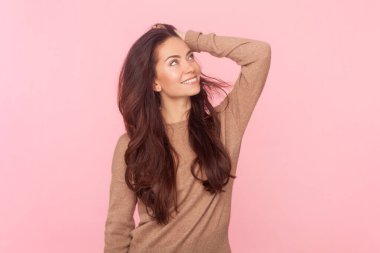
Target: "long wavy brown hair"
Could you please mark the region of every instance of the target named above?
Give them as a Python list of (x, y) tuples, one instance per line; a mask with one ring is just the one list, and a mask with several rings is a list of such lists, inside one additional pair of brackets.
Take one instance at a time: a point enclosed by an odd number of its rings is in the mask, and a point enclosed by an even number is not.
[[(161, 104), (160, 93), (153, 90), (153, 85), (156, 74), (155, 68), (157, 61), (157, 53), (155, 49), (168, 38), (174, 36), (179, 37), (174, 26), (166, 24), (155, 24), (132, 45), (123, 64), (119, 78), (118, 93), (118, 107), (123, 117), (126, 131), (130, 139), (124, 158), (127, 166), (125, 176), (126, 184), (146, 206), (147, 213), (160, 224), (168, 224), (171, 215), (169, 211), (173, 205), (176, 212), (178, 212), (177, 206), (176, 183), (176, 173), (178, 165), (178, 154), (170, 143), (166, 132), (163, 118), (159, 109)], [(199, 93), (191, 97), (191, 107), (188, 120), (189, 143), (197, 156), (191, 164), (191, 173), (197, 180), (201, 181), (206, 191), (212, 194), (224, 192), (223, 188), (228, 182), (230, 177), (235, 178), (231, 173), (231, 159), (220, 139), (221, 125), (216, 111), (209, 101), (216, 89), (222, 90), (226, 94), (223, 88), (228, 86), (228, 84), (216, 78), (208, 76), (201, 72), (200, 84), (201, 88)], [(208, 177), (206, 181), (196, 176), (195, 169), (198, 164), (203, 173)]]

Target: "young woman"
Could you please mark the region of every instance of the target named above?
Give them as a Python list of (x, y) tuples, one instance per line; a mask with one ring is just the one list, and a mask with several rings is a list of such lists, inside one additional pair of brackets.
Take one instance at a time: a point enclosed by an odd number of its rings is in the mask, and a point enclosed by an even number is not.
[[(242, 138), (254, 108), (262, 92), (269, 71), (271, 58), (271, 48), (267, 42), (257, 40), (217, 35), (213, 33), (204, 34), (190, 29), (185, 33), (177, 30), (174, 26), (163, 24), (156, 24), (133, 44), (127, 56), (121, 71), (119, 80), (118, 105), (124, 120), (126, 131), (117, 141), (112, 162), (112, 179), (110, 185), (109, 209), (105, 226), (105, 253), (127, 252), (132, 253), (152, 252), (157, 253), (231, 253), (228, 237), (232, 189)], [(206, 52), (217, 57), (228, 57), (239, 65), (241, 70), (231, 91), (216, 108), (210, 104), (209, 98), (216, 89), (221, 89), (224, 83), (203, 74), (194, 55), (200, 52)], [(136, 228), (133, 217), (137, 203), (140, 221)]]

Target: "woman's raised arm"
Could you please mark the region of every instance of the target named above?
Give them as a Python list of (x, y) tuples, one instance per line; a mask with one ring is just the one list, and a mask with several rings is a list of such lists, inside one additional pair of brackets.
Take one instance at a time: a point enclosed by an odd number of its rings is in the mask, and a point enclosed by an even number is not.
[[(205, 51), (216, 57), (226, 57), (232, 60), (242, 67), (232, 90), (228, 95), (230, 99), (230, 103), (225, 111), (224, 120), (236, 122), (234, 126), (237, 134), (241, 136), (243, 135), (254, 108), (261, 94), (266, 81), (270, 66), (271, 58), (271, 48), (269, 43), (263, 41), (244, 38), (225, 36), (220, 36), (213, 33), (203, 34), (199, 32), (191, 30), (187, 30), (185, 34), (185, 41), (192, 51), (198, 52)], [(226, 98), (215, 109), (218, 111), (225, 106)]]

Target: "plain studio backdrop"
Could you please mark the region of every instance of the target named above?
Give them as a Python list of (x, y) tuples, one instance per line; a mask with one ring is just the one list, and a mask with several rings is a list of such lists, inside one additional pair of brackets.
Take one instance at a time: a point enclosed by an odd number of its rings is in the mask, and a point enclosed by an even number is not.
[[(267, 82), (244, 135), (233, 193), (229, 238), (233, 253), (337, 253), (380, 252), (379, 227), (380, 200), (379, 181), (380, 127), (379, 28), (380, 1), (303, 1), (299, 0), (281, 1), (158, 1), (30, 1), (10, 0), (0, 2), (0, 201), (0, 252), (103, 252), (104, 228), (108, 205), (111, 161), (116, 140), (125, 130), (116, 102), (117, 78), (123, 61), (132, 43), (156, 22), (172, 24), (182, 31), (191, 30), (262, 40), (271, 43), (272, 59)], [(203, 51), (196, 55), (205, 73), (233, 83), (239, 74), (239, 66), (227, 58), (216, 58)]]

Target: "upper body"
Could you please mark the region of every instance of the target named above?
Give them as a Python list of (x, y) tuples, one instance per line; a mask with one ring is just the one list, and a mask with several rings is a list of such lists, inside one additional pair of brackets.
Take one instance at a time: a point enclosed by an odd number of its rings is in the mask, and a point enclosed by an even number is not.
[[(194, 178), (190, 171), (191, 161), (196, 157), (189, 144), (188, 137), (187, 119), (176, 123), (165, 123), (168, 128), (168, 136), (171, 143), (180, 156), (179, 165), (177, 173), (177, 191), (179, 212), (175, 216), (167, 225), (158, 225), (146, 212), (145, 206), (127, 186), (124, 177), (126, 167), (124, 159), (124, 154), (129, 142), (128, 134), (124, 133), (118, 140), (114, 152), (112, 163), (112, 177), (110, 185), (110, 194), (108, 214), (105, 226), (105, 253), (127, 252), (182, 253), (198, 252), (211, 253), (227, 253), (231, 251), (228, 239), (228, 231), (230, 216), (232, 190), (234, 179), (229, 180), (228, 184), (224, 187), (225, 192), (214, 194), (205, 191), (202, 183)], [(221, 140), (230, 156), (232, 164), (231, 174), (236, 175), (236, 171), (242, 138), (256, 104), (261, 94), (266, 81), (270, 66), (271, 56), (271, 48), (267, 42), (250, 39), (216, 35), (215, 33), (204, 34), (189, 29), (185, 35), (185, 41), (194, 52), (207, 52), (216, 57), (226, 57), (237, 63), (241, 68), (232, 90), (228, 95), (230, 101), (226, 108), (227, 98), (223, 99), (219, 105), (215, 107), (221, 122)], [(140, 219), (140, 223), (136, 226), (133, 216), (137, 204)]]

